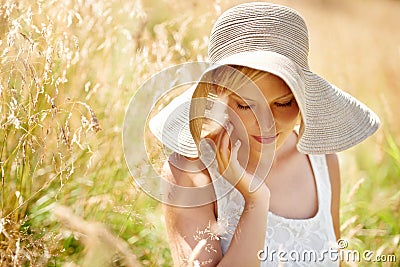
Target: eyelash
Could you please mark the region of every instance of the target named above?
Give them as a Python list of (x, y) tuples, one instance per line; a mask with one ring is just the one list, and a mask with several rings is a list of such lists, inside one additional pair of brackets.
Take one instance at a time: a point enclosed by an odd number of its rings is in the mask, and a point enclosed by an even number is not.
[(294, 100), (294, 98), (291, 99), (291, 100), (285, 103), (277, 103), (279, 102), (274, 103), (275, 106), (280, 107), (289, 107), (293, 104)]
[(237, 103), (237, 108), (243, 110), (248, 110), (252, 107), (249, 106), (246, 106), (238, 104)]
[[(277, 107), (288, 107), (292, 106), (293, 102), (294, 102), (294, 98), (291, 99), (291, 100), (285, 103), (279, 103), (277, 102), (273, 104)], [(243, 110), (247, 110), (251, 109), (251, 106), (247, 106), (239, 104), (237, 104), (237, 108)]]

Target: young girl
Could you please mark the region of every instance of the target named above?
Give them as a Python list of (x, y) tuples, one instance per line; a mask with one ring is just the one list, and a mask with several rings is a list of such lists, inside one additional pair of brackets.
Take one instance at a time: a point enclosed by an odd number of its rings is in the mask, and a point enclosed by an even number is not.
[[(379, 126), (379, 120), (375, 114), (360, 102), (309, 70), (308, 65), (308, 34), (304, 20), (297, 12), (287, 7), (263, 2), (240, 4), (226, 11), (216, 22), (210, 36), (209, 57), (214, 66), (205, 73), (200, 82), (177, 98), (191, 96), (190, 115), (187, 109), (166, 107), (150, 121), (150, 129), (163, 143), (174, 151), (163, 167), (163, 179), (176, 187), (166, 186), (164, 211), (171, 251), (175, 266), (339, 266), (339, 260), (336, 242), (340, 237), (339, 216), (340, 178), (337, 157), (334, 153), (354, 146), (375, 132)], [(177, 188), (189, 188), (191, 193), (182, 194)], [(180, 137), (168, 130), (179, 129)], [(300, 129), (295, 130), (296, 124), (300, 124)], [(163, 129), (156, 128), (163, 124)]]

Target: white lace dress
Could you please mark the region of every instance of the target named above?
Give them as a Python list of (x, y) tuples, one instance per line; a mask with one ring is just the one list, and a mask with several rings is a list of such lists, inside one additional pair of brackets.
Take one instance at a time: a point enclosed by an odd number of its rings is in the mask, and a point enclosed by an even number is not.
[[(267, 230), (264, 251), (259, 254), (260, 262), (260, 266), (339, 266), (339, 259), (331, 214), (331, 189), (329, 175), (325, 155), (309, 155), (310, 162), (315, 176), (318, 198), (318, 211), (314, 217), (307, 219), (293, 219), (285, 218), (269, 212), (267, 220)], [(218, 221), (225, 229), (224, 233), (220, 236), (221, 240), (222, 251), (225, 254), (230, 244), (237, 225), (244, 207), (244, 200), (241, 194), (234, 188), (224, 179), (214, 179), (215, 169), (209, 168), (210, 173), (214, 180), (215, 191), (217, 196), (218, 216)]]

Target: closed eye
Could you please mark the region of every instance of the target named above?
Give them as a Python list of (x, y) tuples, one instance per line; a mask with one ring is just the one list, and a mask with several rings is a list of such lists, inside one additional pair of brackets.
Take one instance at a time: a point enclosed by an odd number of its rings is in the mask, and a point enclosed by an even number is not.
[(249, 105), (242, 105), (238, 103), (237, 106), (237, 108), (243, 110), (247, 110), (251, 108)]
[(291, 98), (289, 101), (281, 103), (279, 102), (275, 102), (274, 105), (278, 107), (288, 107), (292, 106), (292, 105), (294, 102), (294, 98)]

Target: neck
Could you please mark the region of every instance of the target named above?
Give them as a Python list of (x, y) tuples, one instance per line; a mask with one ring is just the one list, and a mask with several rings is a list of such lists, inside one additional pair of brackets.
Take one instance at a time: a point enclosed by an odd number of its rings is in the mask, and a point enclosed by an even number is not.
[[(274, 159), (274, 151), (275, 153), (274, 145), (270, 146), (272, 147), (267, 147), (260, 152), (250, 151), (252, 152), (248, 153), (244, 149), (238, 153), (239, 157), (238, 159), (241, 165), (246, 167), (246, 171), (251, 174), (255, 175), (261, 179), (266, 178), (269, 172)], [(247, 159), (247, 155), (250, 157)]]
[[(267, 177), (271, 167), (276, 166), (282, 159), (286, 159), (288, 155), (296, 149), (296, 135), (291, 133), (281, 146), (275, 149), (272, 147), (266, 147), (260, 152), (251, 151), (249, 154), (248, 150), (243, 148), (239, 150), (238, 158), (241, 165), (246, 167), (246, 171), (262, 179)], [(247, 155), (250, 157), (247, 160)]]

